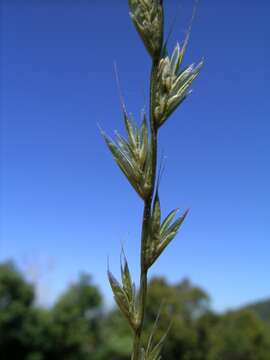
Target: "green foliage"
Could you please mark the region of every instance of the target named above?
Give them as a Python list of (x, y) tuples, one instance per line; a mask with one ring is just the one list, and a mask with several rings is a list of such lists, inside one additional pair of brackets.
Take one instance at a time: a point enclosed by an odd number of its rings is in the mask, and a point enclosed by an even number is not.
[(223, 315), (211, 332), (211, 342), (209, 360), (223, 359), (224, 360), (268, 360), (270, 353), (270, 341), (269, 332), (266, 331), (266, 326), (258, 319), (254, 313), (247, 311), (240, 311), (236, 312), (233, 312)]
[(249, 310), (253, 312), (260, 317), (263, 321), (268, 321), (266, 322), (270, 323), (270, 300), (264, 300), (266, 301), (261, 301), (244, 307), (243, 309)]
[[(187, 279), (175, 285), (171, 285), (163, 278), (155, 278), (150, 281), (148, 296), (148, 304), (146, 312), (146, 329), (149, 334), (151, 327), (154, 321), (156, 313), (160, 310), (160, 319), (157, 334), (157, 338), (162, 338), (163, 334), (167, 331), (169, 323), (171, 324), (169, 333), (161, 353), (165, 359), (181, 359), (182, 357), (188, 359), (197, 359), (198, 345), (198, 336), (195, 325), (198, 318), (209, 312), (209, 296), (201, 289), (192, 285)], [(161, 299), (165, 300), (161, 304)]]
[(71, 286), (59, 299), (55, 306), (50, 310), (46, 310), (36, 307), (34, 303), (34, 289), (32, 285), (26, 282), (20, 273), (12, 263), (0, 264), (0, 356), (1, 360), (19, 359), (26, 360), (57, 360), (65, 356), (65, 359), (75, 360), (85, 360), (94, 354), (99, 341), (99, 321), (102, 298), (97, 288), (93, 285), (89, 276), (85, 274), (80, 276), (79, 281)]
[(124, 317), (122, 317), (120, 311), (117, 309), (112, 309), (103, 319), (101, 325), (101, 342), (97, 348), (96, 355), (96, 360), (103, 360), (107, 359), (114, 360), (127, 360), (130, 358), (130, 354), (132, 350), (132, 334), (129, 326)]
[[(32, 316), (31, 305), (33, 305), (34, 295), (34, 287), (26, 282), (13, 264), (11, 262), (0, 265), (0, 358), (4, 360), (18, 357), (19, 354), (26, 354), (28, 349), (25, 340), (26, 335), (25, 328), (27, 324)], [(5, 354), (10, 353), (9, 357)]]
[[(116, 308), (106, 313), (102, 309), (102, 299), (101, 294), (88, 275), (84, 274), (61, 295), (55, 305), (50, 309), (43, 309), (35, 305), (34, 288), (24, 278), (12, 263), (5, 263), (0, 266), (0, 359), (7, 360), (13, 359), (30, 360), (58, 360), (63, 358), (69, 360), (129, 360), (132, 349), (133, 338), (131, 328)], [(270, 348), (270, 328), (268, 323), (263, 321), (252, 311), (240, 310), (220, 315), (213, 313), (210, 308), (209, 294), (186, 279), (174, 285), (168, 283), (165, 278), (157, 277), (151, 280), (149, 284), (145, 321), (145, 330), (142, 340), (141, 360), (157, 360), (161, 357), (168, 360), (269, 360)], [(125, 258), (124, 257), (121, 272), (122, 286), (129, 295), (133, 286)], [(159, 317), (157, 322), (157, 312)]]
[(55, 305), (52, 310), (53, 333), (56, 346), (56, 351), (59, 358), (64, 355), (67, 360), (83, 359), (88, 359), (90, 355), (93, 355), (99, 339), (99, 327), (98, 318), (101, 316), (100, 309), (102, 301), (101, 295), (97, 288), (92, 284), (91, 277), (85, 274), (81, 274), (77, 283), (71, 285), (69, 289), (61, 296)]
[(160, 313), (158, 313), (158, 315), (151, 331), (148, 339), (145, 348), (142, 348), (141, 356), (141, 360), (160, 360), (161, 358), (161, 353), (162, 347), (168, 333), (168, 330), (155, 344), (154, 340), (155, 332), (156, 332)]

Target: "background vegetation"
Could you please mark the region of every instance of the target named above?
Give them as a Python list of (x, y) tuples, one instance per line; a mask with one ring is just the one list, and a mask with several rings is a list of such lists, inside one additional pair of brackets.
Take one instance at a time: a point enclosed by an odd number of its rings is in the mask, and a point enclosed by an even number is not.
[[(13, 263), (7, 262), (0, 265), (0, 359), (41, 360), (49, 359), (82, 360), (129, 360), (132, 344), (132, 335), (128, 326), (118, 310), (105, 311), (103, 299), (99, 289), (94, 284), (90, 274), (81, 274), (76, 283), (70, 285), (49, 310), (36, 305), (35, 287), (27, 281)], [(244, 308), (222, 314), (216, 314), (212, 309), (209, 295), (202, 289), (196, 286), (186, 279), (174, 285), (169, 284), (165, 278), (157, 277), (150, 280), (148, 302), (152, 307), (147, 307), (146, 316), (146, 336), (152, 327), (157, 311), (161, 312), (158, 325), (157, 335), (162, 336), (170, 324), (170, 333), (164, 345), (163, 352), (164, 360), (270, 360), (270, 324), (269, 320), (270, 306), (270, 301), (261, 302)], [(165, 299), (160, 310), (160, 298)]]

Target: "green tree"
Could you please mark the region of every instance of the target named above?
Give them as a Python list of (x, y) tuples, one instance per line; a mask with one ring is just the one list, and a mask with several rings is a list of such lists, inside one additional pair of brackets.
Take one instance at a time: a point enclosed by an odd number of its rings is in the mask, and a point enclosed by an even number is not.
[(269, 329), (253, 312), (243, 310), (245, 311), (230, 312), (222, 316), (220, 320), (216, 325), (212, 327), (210, 349), (208, 360), (269, 360), (270, 354), (270, 334)]
[[(157, 339), (161, 338), (167, 331), (170, 325), (169, 335), (166, 340), (162, 352), (163, 357), (167, 360), (206, 360), (206, 351), (200, 344), (200, 336), (197, 328), (197, 324), (201, 319), (209, 314), (209, 298), (205, 291), (185, 280), (174, 285), (169, 284), (165, 278), (161, 277), (155, 277), (149, 282), (148, 301), (145, 318), (145, 333), (142, 341), (146, 344), (156, 319), (156, 314), (160, 311), (160, 315), (155, 334)], [(130, 356), (130, 351), (132, 348), (132, 333), (124, 318), (121, 318), (119, 310), (112, 310), (104, 319), (102, 325), (102, 339), (103, 339), (97, 359), (102, 360), (108, 359), (115, 360), (128, 360)], [(165, 300), (161, 305), (161, 299)], [(209, 336), (207, 331), (207, 338)]]
[(102, 320), (101, 325), (101, 342), (97, 350), (95, 360), (103, 360), (107, 359), (114, 360), (128, 360), (130, 357), (130, 353), (132, 349), (132, 334), (130, 330), (129, 326), (123, 317), (118, 309), (114, 309), (109, 312), (106, 315)]
[(21, 331), (24, 342), (27, 346), (26, 356), (22, 359), (29, 360), (44, 360), (53, 358), (55, 352), (54, 329), (54, 325), (52, 320), (51, 311), (48, 309), (44, 309), (36, 307), (32, 307), (24, 321), (23, 327)]
[(37, 308), (34, 304), (35, 296), (34, 291), (34, 287), (25, 280), (23, 276), (12, 262), (7, 262), (0, 265), (0, 356), (1, 360), (12, 359), (35, 360), (42, 360), (47, 358), (46, 356), (51, 353), (52, 348), (52, 325), (50, 319), (50, 311)]
[(55, 348), (55, 355), (51, 358), (56, 359), (64, 358), (68, 360), (80, 360), (89, 359), (95, 352), (99, 342), (99, 323), (102, 315), (101, 311), (102, 299), (101, 295), (97, 287), (93, 284), (90, 276), (86, 274), (82, 274), (78, 282), (71, 285), (70, 287), (59, 299), (52, 310), (53, 332)]
[[(148, 301), (146, 312), (146, 326), (148, 330), (145, 339), (149, 337), (155, 318), (155, 314), (160, 310), (160, 315), (156, 335), (160, 339), (170, 326), (169, 335), (166, 340), (161, 354), (167, 359), (178, 360), (176, 359), (193, 360), (201, 359), (201, 353), (199, 347), (199, 342), (198, 333), (196, 327), (197, 322), (200, 317), (209, 312), (210, 301), (209, 297), (205, 291), (198, 287), (193, 285), (190, 281), (186, 279), (175, 285), (170, 285), (165, 278), (160, 277), (151, 279), (149, 284)], [(162, 305), (160, 299), (164, 299)]]
[(8, 359), (23, 358), (29, 350), (28, 347), (28, 342), (24, 335), (24, 330), (25, 324), (29, 319), (34, 299), (34, 290), (33, 286), (27, 283), (13, 263), (7, 262), (0, 265), (0, 358), (3, 360)]
[(211, 346), (211, 338), (212, 330), (218, 323), (220, 319), (220, 315), (218, 315), (211, 311), (209, 311), (197, 319), (195, 325), (197, 336), (197, 355), (198, 359), (202, 360), (206, 360), (208, 358), (209, 350)]

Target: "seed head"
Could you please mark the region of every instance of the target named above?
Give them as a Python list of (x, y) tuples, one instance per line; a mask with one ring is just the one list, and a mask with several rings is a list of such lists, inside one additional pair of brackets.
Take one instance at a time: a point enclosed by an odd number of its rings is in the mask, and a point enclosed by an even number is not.
[(137, 30), (142, 39), (143, 42), (150, 55), (154, 58), (158, 58), (161, 52), (163, 44), (163, 6), (161, 0), (129, 0), (130, 11), (130, 15)]
[(180, 69), (188, 41), (185, 41), (182, 49), (177, 42), (171, 57), (167, 56), (161, 59), (159, 63), (157, 75), (157, 84), (155, 94), (155, 122), (158, 128), (162, 125), (173, 112), (183, 101), (187, 97), (190, 92), (190, 87), (193, 81), (198, 75), (203, 64), (203, 61), (199, 62), (195, 67), (194, 63), (183, 70)]

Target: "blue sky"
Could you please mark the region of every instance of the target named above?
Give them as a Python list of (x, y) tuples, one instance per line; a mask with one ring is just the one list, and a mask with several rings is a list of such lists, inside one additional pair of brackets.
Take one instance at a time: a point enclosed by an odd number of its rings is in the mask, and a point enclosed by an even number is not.
[[(123, 124), (113, 67), (116, 60), (127, 108), (138, 119), (147, 97), (150, 60), (137, 35), (128, 16), (127, 1), (61, 0), (17, 1), (2, 1), (1, 112), (1, 223), (0, 260), (13, 258), (26, 271), (35, 269), (43, 302), (51, 302), (82, 271), (90, 272), (110, 303), (111, 295), (106, 277), (107, 255), (113, 272), (119, 274), (119, 251), (123, 241), (134, 277), (138, 279), (138, 260), (142, 204), (113, 161), (101, 138), (97, 123), (110, 135), (116, 129), (123, 133)], [(270, 272), (270, 189), (269, 56), (269, 18), (270, 5), (268, 1), (235, 0), (225, 1), (203, 0), (199, 6), (186, 59), (186, 64), (205, 58), (205, 67), (193, 87), (194, 92), (161, 130), (159, 141), (167, 160), (160, 191), (163, 215), (175, 207), (190, 208), (190, 213), (178, 236), (151, 270), (151, 275), (165, 275), (172, 283), (187, 277), (210, 292), (215, 310), (221, 310), (270, 296), (269, 276)], [(166, 29), (177, 14), (171, 46), (183, 39), (192, 11), (193, 2), (188, 0), (179, 1), (165, 0), (167, 22)]]

